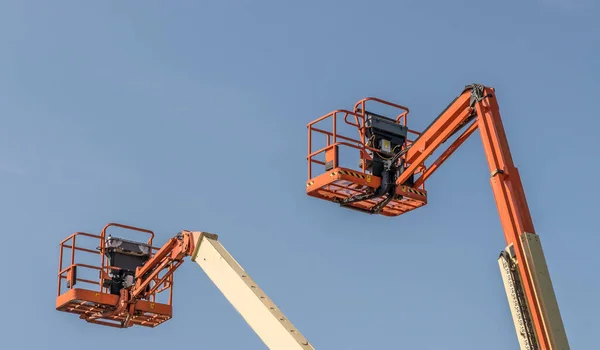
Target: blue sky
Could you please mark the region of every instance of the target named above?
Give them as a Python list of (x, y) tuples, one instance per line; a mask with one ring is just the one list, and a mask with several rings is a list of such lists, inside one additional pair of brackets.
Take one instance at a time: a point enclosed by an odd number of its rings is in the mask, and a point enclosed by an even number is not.
[(470, 82), (495, 86), (514, 159), (521, 173), (536, 230), (540, 233), (572, 349), (594, 349), (597, 345), (600, 282), (597, 276), (599, 165), (597, 153), (600, 31), (596, 18), (600, 7), (591, 0), (535, 0), (522, 2), (440, 1), (320, 1), (293, 2), (271, 1), (85, 2), (4, 2), (0, 8), (0, 202), (5, 248), (0, 258), (5, 268), (4, 316), (0, 322), (4, 344), (10, 348), (106, 349), (106, 342), (158, 349), (176, 344), (181, 347), (200, 346), (207, 349), (261, 349), (265, 347), (194, 263), (185, 263), (176, 274), (174, 319), (155, 329), (114, 330), (92, 325), (54, 310), (59, 241), (74, 231), (98, 232), (105, 223), (113, 221), (150, 228), (162, 243), (181, 228), (219, 233), (221, 241), (317, 349), (517, 349), (517, 343), (496, 261), (504, 242), (478, 132), (428, 181), (429, 205), (399, 218), (371, 217), (305, 196), (306, 123), (336, 108), (350, 108), (360, 97), (376, 96), (409, 106), (411, 127), (422, 130)]

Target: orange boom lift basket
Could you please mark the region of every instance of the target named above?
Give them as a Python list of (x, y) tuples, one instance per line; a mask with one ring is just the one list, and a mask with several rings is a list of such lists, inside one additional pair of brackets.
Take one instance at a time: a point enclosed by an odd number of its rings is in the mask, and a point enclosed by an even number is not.
[[(308, 180), (306, 184), (307, 195), (337, 203), (344, 207), (369, 213), (387, 216), (398, 216), (427, 204), (427, 193), (423, 182), (415, 185), (415, 175), (425, 172), (424, 165), (419, 169), (401, 185), (395, 185), (396, 177), (411, 164), (405, 163), (404, 153), (421, 134), (407, 127), (408, 108), (376, 98), (365, 98), (356, 103), (353, 110), (336, 110), (308, 124)], [(374, 112), (380, 108), (385, 108), (393, 118)]]
[[(128, 289), (135, 283), (136, 271), (155, 256), (158, 249), (151, 246), (154, 235), (152, 231), (125, 225), (110, 223), (103, 228), (100, 235), (81, 232), (76, 232), (60, 243), (60, 256), (56, 305), (57, 310), (76, 314), (88, 322), (121, 328), (133, 325), (154, 327), (172, 318), (172, 299), (173, 271), (181, 263), (174, 261), (161, 267), (163, 277), (156, 273), (148, 277), (151, 281), (137, 300), (127, 300)], [(124, 229), (149, 236), (145, 242), (139, 242), (113, 237), (106, 232), (109, 227)], [(164, 292), (166, 301), (157, 303), (157, 295)]]

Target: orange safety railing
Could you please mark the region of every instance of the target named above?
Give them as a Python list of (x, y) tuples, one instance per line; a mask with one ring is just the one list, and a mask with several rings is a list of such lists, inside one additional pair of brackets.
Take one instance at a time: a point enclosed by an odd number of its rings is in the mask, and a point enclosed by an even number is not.
[[(77, 264), (75, 261), (76, 251), (80, 251), (95, 254), (100, 254), (100, 251), (79, 247), (76, 246), (76, 238), (83, 236), (100, 239), (100, 236), (82, 232), (76, 232), (71, 235), (60, 242), (59, 266), (58, 279), (58, 284), (57, 297), (62, 294), (62, 279), (71, 280), (71, 284), (66, 287), (69, 289), (73, 289), (76, 282), (80, 282), (97, 285), (101, 286), (99, 281), (99, 280), (94, 281), (81, 278), (76, 278), (73, 280), (69, 278), (75, 267), (79, 267), (97, 270), (100, 274), (101, 269), (100, 267), (86, 264)], [(63, 267), (65, 255), (65, 249), (70, 249), (70, 261), (67, 267)], [(99, 292), (103, 289), (100, 287)]]
[[(373, 101), (385, 105), (396, 108), (402, 111), (394, 118), (386, 118), (386, 119), (394, 121), (398, 124), (402, 125), (406, 127), (409, 134), (415, 135), (414, 139), (409, 137), (406, 141), (406, 146), (411, 145), (422, 133), (408, 128), (408, 123), (407, 119), (409, 111), (407, 107), (389, 102), (378, 98), (373, 97), (369, 97), (361, 100), (356, 103), (354, 107), (355, 112), (359, 110), (363, 112), (361, 114), (363, 117), (363, 126), (364, 124), (364, 120), (365, 112), (369, 110), (366, 107), (368, 101)], [(363, 138), (363, 142), (365, 141)]]
[[(83, 283), (95, 286), (90, 288), (83, 288), (90, 290), (96, 289), (102, 293), (109, 293), (108, 287), (104, 287), (104, 277), (107, 276), (110, 270), (119, 270), (118, 267), (107, 265), (107, 260), (104, 254), (106, 231), (107, 228), (113, 226), (144, 232), (150, 234), (149, 242), (151, 253), (151, 257), (160, 249), (151, 245), (154, 235), (152, 231), (137, 228), (124, 225), (111, 223), (105, 226), (100, 235), (82, 232), (78, 232), (74, 233), (60, 242), (58, 281), (57, 296), (63, 295), (63, 289), (62, 284), (63, 280), (68, 280), (67, 289), (74, 289), (75, 283)], [(154, 285), (151, 286), (148, 301), (152, 302), (156, 302), (156, 295), (164, 291), (169, 290), (168, 302), (164, 303), (171, 306), (172, 298), (173, 275), (171, 274), (166, 280), (157, 284), (161, 277), (156, 276)], [(76, 254), (76, 252), (87, 253), (94, 255), (96, 259), (100, 259), (100, 266), (78, 262), (78, 257), (81, 258), (81, 254)], [(91, 238), (98, 242), (95, 250), (88, 247), (77, 246), (77, 237), (84, 237)], [(81, 269), (84, 271), (96, 270), (98, 274), (98, 280), (93, 280), (79, 277)], [(64, 262), (65, 258), (68, 258), (68, 263)], [(75, 270), (77, 270), (77, 274), (75, 276)]]
[[(401, 125), (407, 126), (407, 117), (409, 110), (407, 107), (389, 102), (378, 98), (373, 97), (369, 97), (361, 100), (356, 103), (354, 107), (355, 112), (359, 110), (366, 111), (366, 103), (369, 101), (373, 101), (392, 107), (402, 110), (395, 119), (396, 122), (400, 124), (401, 120), (402, 121)], [(417, 131), (412, 131), (415, 133)]]
[[(356, 103), (354, 107), (354, 111), (339, 109), (322, 116), (307, 125), (308, 133), (308, 153), (307, 157), (308, 167), (308, 178), (310, 181), (313, 177), (313, 164), (325, 165), (325, 162), (314, 158), (338, 146), (355, 149), (359, 151), (361, 162), (361, 169), (356, 171), (366, 175), (366, 161), (372, 158), (366, 151), (378, 152), (378, 150), (367, 145), (365, 138), (365, 130), (366, 108), (367, 102), (371, 101), (383, 104), (392, 107), (402, 110), (394, 119), (386, 118), (396, 123), (406, 126), (409, 109), (405, 107), (376, 98), (370, 97), (361, 100)], [(359, 139), (355, 139), (338, 133), (340, 119), (349, 126), (355, 127), (358, 132)], [(326, 146), (313, 151), (313, 133), (322, 134), (326, 139)], [(408, 138), (404, 147), (410, 146), (421, 133), (414, 130), (408, 129), (408, 134), (414, 136)], [(331, 117), (331, 129), (327, 130), (324, 128), (316, 127), (315, 125), (323, 122)], [(334, 154), (334, 167), (338, 166), (338, 160), (339, 156), (336, 151)], [(424, 168), (419, 170), (420, 174), (426, 170)], [(348, 120), (349, 117), (353, 117), (354, 121)]]
[[(154, 237), (154, 232), (149, 230), (126, 225), (115, 223), (108, 223), (102, 228), (100, 236), (100, 244), (101, 264), (103, 272), (107, 272), (110, 270), (118, 270), (115, 268), (107, 266), (105, 253), (106, 251), (106, 237), (108, 228), (112, 227), (125, 229), (144, 233), (150, 235), (147, 241), (148, 245), (152, 246), (152, 242)], [(108, 274), (102, 273), (100, 277), (101, 283), (104, 283), (105, 276)], [(153, 294), (149, 294), (152, 302), (155, 296)], [(152, 254), (152, 250), (150, 253)]]
[(101, 265), (103, 268), (106, 267), (105, 249), (106, 247), (106, 232), (109, 227), (115, 227), (146, 233), (150, 235), (150, 236), (147, 242), (148, 245), (152, 246), (152, 242), (154, 237), (154, 232), (149, 230), (135, 227), (116, 223), (110, 223), (105, 225), (101, 232), (100, 237), (100, 251), (102, 262), (101, 260)]

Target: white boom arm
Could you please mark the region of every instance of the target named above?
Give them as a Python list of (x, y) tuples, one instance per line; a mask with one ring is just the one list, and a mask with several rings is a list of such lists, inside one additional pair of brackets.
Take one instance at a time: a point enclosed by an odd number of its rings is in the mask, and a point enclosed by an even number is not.
[(259, 287), (233, 257), (218, 241), (218, 235), (204, 232), (191, 232), (195, 246), (191, 259), (198, 264), (227, 299), (270, 350), (314, 350), (313, 346), (307, 340), (284, 315), (280, 310)]

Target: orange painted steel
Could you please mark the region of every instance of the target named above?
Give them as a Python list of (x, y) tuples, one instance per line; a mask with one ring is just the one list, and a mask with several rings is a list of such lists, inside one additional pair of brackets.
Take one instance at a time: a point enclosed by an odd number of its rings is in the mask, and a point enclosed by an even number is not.
[[(151, 247), (154, 236), (152, 231), (115, 223), (110, 223), (103, 228), (100, 235), (82, 232), (76, 232), (60, 242), (58, 282), (56, 305), (57, 310), (80, 315), (80, 318), (92, 323), (119, 328), (135, 326), (155, 327), (172, 318), (173, 273), (182, 263), (184, 257), (190, 254), (193, 249), (193, 243), (189, 234), (185, 233), (172, 238), (161, 248)], [(136, 268), (136, 284), (128, 289), (122, 289), (120, 295), (109, 293), (108, 287), (104, 287), (104, 279), (110, 279), (108, 272), (119, 268), (108, 265), (105, 257), (107, 228), (115, 227), (149, 234), (148, 244), (151, 250), (151, 257), (143, 266)], [(89, 253), (100, 261), (98, 265), (80, 263), (81, 254), (75, 252)], [(86, 237), (96, 242), (95, 249), (78, 245), (77, 237)], [(77, 277), (81, 270), (96, 271), (99, 279), (95, 280)], [(157, 294), (167, 292), (168, 296), (164, 302), (157, 302)], [(92, 285), (88, 288), (74, 287), (80, 284)], [(68, 258), (68, 264), (64, 263), (64, 258)], [(66, 291), (62, 285), (66, 281)]]
[[(543, 310), (538, 299), (520, 236), (524, 232), (535, 234), (532, 220), (519, 174), (513, 162), (500, 114), (494, 88), (474, 84), (466, 87), (463, 91), (430, 125), (413, 140), (405, 143), (404, 153), (400, 158), (406, 166), (396, 180), (396, 184), (399, 189), (410, 177), (414, 176), (414, 188), (424, 189), (425, 182), (463, 143), (475, 130), (479, 128), (490, 172), (490, 180), (506, 242), (514, 246), (524, 291), (540, 349), (550, 349), (550, 334), (544, 323)], [(313, 152), (311, 148), (312, 132), (323, 132), (312, 125), (331, 117), (335, 125), (337, 114), (344, 114), (345, 118), (353, 115), (356, 119), (356, 125), (361, 135), (361, 129), (364, 124), (364, 114), (356, 112), (365, 110), (366, 101), (373, 101), (399, 107), (403, 112), (394, 120), (398, 123), (406, 123), (408, 108), (386, 102), (381, 100), (371, 98), (357, 102), (354, 112), (339, 110), (332, 112), (308, 124), (309, 142), (307, 195), (331, 201), (344, 195), (342, 188), (351, 188), (356, 185), (369, 186), (376, 189), (381, 179), (372, 176), (370, 182), (349, 176), (343, 177), (331, 175), (341, 169), (337, 168), (313, 177), (312, 172), (312, 164), (324, 164), (313, 159), (315, 155), (324, 152), (324, 148)], [(338, 139), (348, 140), (336, 134), (334, 126), (333, 132), (324, 133), (328, 138), (333, 137), (333, 143), (328, 142), (325, 149), (340, 145), (356, 148), (361, 151), (361, 158), (364, 165), (364, 153), (368, 148), (364, 139), (338, 143)], [(444, 152), (428, 168), (424, 163), (443, 144), (465, 127), (467, 127)], [(426, 205), (426, 197), (413, 200), (414, 208)], [(389, 208), (383, 215), (400, 215), (410, 210), (393, 211)], [(344, 180), (344, 185), (332, 190), (333, 186), (338, 185), (340, 180)], [(353, 205), (368, 207), (373, 203), (359, 203)]]

